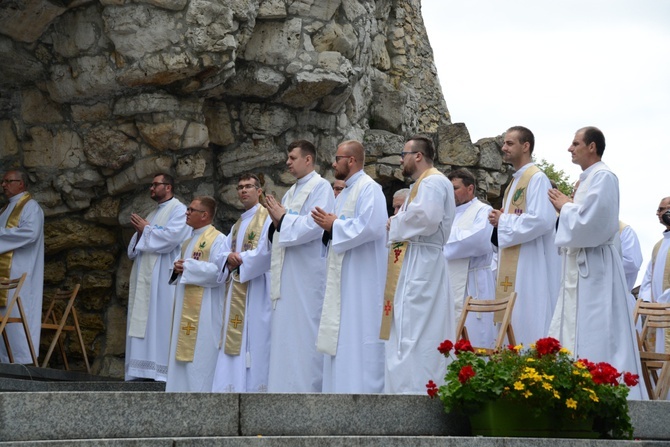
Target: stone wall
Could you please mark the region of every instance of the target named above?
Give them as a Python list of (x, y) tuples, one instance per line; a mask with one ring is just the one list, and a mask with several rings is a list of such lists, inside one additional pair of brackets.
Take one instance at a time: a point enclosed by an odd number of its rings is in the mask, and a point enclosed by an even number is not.
[[(469, 166), (478, 174), (478, 195), (495, 200), (508, 177), (496, 138), (472, 143), (464, 124), (452, 124), (441, 90), (417, 0), (11, 0), (0, 3), (0, 158), (3, 168), (25, 168), (33, 182), (32, 191), (45, 210), (46, 269), (45, 290), (82, 283), (78, 308), (94, 373), (122, 376), (129, 266), (125, 250), (131, 234), (129, 219), (131, 211), (146, 215), (153, 205), (147, 188), (155, 172), (171, 172), (178, 179), (177, 195), (185, 201), (202, 194), (214, 195), (221, 204), (216, 223), (226, 232), (240, 213), (235, 187), (237, 175), (246, 170), (264, 173), (267, 192), (281, 196), (294, 179), (283, 170), (287, 143), (299, 138), (311, 139), (318, 147), (322, 174), (332, 179), (329, 166), (338, 142), (347, 139), (364, 140), (368, 156), (366, 169), (390, 194), (404, 183), (397, 156), (407, 135), (419, 132), (432, 134), (438, 144), (438, 166), (446, 172), (454, 166)], [(67, 343), (75, 361), (80, 357), (73, 339)]]

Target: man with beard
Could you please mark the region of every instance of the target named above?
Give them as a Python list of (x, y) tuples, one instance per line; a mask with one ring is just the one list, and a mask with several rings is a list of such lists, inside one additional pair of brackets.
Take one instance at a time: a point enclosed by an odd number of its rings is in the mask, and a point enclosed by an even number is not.
[[(389, 219), (388, 224), (389, 232), (388, 237), (392, 250), (389, 257), (380, 337), (387, 340), (385, 360), (385, 392), (401, 394), (423, 394), (428, 380), (443, 376), (446, 366), (446, 359), (433, 352), (443, 340), (454, 337), (455, 327), (453, 298), (449, 292), (449, 281), (446, 264), (442, 251), (449, 237), (455, 209), (453, 188), (451, 182), (433, 166), (435, 151), (432, 139), (419, 135), (408, 139), (400, 156), (403, 175), (414, 180), (409, 196), (400, 212)], [(402, 255), (396, 256), (396, 250), (400, 250)]]
[[(581, 167), (579, 186), (572, 200), (557, 189), (548, 190), (548, 196), (559, 215), (554, 244), (561, 249), (562, 267), (560, 291), (548, 335), (554, 337), (577, 358), (585, 358), (593, 362), (608, 362), (618, 370), (640, 374), (640, 360), (636, 337), (628, 304), (628, 293), (621, 255), (615, 246), (615, 241), (619, 236), (619, 188), (617, 176), (601, 161), (605, 148), (605, 138), (602, 132), (594, 127), (586, 127), (577, 131), (569, 148), (573, 162)], [(639, 384), (631, 388), (627, 398), (637, 400), (646, 398), (646, 391)]]
[[(475, 179), (472, 173), (464, 168), (449, 172), (448, 177), (453, 184), (456, 207), (455, 218), (448, 241), (444, 248), (444, 254), (448, 264), (451, 292), (454, 298), (456, 323), (460, 318), (466, 296), (471, 296), (477, 299), (495, 299), (495, 283), (491, 266), (493, 255), (493, 247), (490, 240), (493, 229), (486, 218), (493, 208), (475, 198)], [(474, 346), (492, 348), (495, 341), (496, 333), (491, 313), (470, 313), (466, 322), (469, 338)]]
[(489, 221), (494, 228), (492, 240), (499, 248), (496, 288), (496, 298), (503, 298), (515, 291), (517, 296), (512, 317), (512, 322), (517, 342), (528, 345), (546, 336), (553, 310), (551, 303), (557, 293), (560, 267), (558, 254), (553, 242), (553, 233), (557, 214), (546, 194), (552, 188), (548, 178), (532, 161), (534, 146), (534, 136), (530, 130), (521, 126), (514, 126), (506, 132), (502, 149), (504, 162), (511, 163), (515, 171), (512, 181), (505, 192), (502, 210), (492, 210), (489, 215)]
[(222, 324), (224, 295), (224, 289), (217, 281), (225, 236), (212, 225), (216, 210), (216, 202), (212, 197), (202, 196), (193, 199), (186, 211), (186, 223), (192, 230), (191, 238), (184, 242), (179, 259), (175, 260), (170, 283), (176, 284), (176, 291), (166, 390), (170, 392), (211, 392)]
[(298, 180), (284, 196), (280, 204), (273, 196), (267, 196), (266, 205), (272, 221), (269, 232), (272, 241), (271, 296), (273, 307), (271, 323), (271, 346), (268, 387), (270, 392), (322, 392), (323, 355), (316, 350), (316, 339), (325, 288), (326, 262), (321, 241), (323, 231), (309, 214), (317, 205), (329, 212), (333, 210), (334, 198), (329, 183), (315, 171), (316, 149), (310, 141), (298, 140), (288, 146), (287, 170)]
[(130, 222), (136, 231), (128, 245), (128, 257), (134, 261), (129, 284), (128, 321), (128, 335), (126, 340), (125, 371), (125, 380), (144, 379), (166, 381), (175, 286), (168, 284), (173, 260), (179, 256), (181, 244), (190, 233), (191, 228), (186, 225), (186, 206), (173, 196), (174, 180), (169, 174), (156, 174), (150, 187), (151, 198), (158, 203), (158, 207), (145, 219), (133, 212), (130, 217)]
[[(39, 349), (42, 309), (42, 301), (44, 266), (44, 213), (38, 204), (27, 190), (29, 177), (22, 171), (12, 170), (5, 173), (1, 185), (8, 202), (0, 211), (0, 278), (18, 278), (24, 273), (28, 273), (20, 294), (21, 300), (26, 313), (26, 320), (31, 336), (32, 352), (28, 343), (22, 326), (18, 324), (8, 324), (3, 335), (7, 334), (15, 363), (26, 364), (34, 363), (35, 349)], [(4, 289), (0, 294), (0, 310), (5, 314), (9, 296)], [(7, 363), (9, 359), (4, 344), (0, 342), (0, 362)], [(11, 316), (20, 317), (18, 306), (14, 306)]]
[[(652, 257), (647, 267), (639, 292), (639, 297), (646, 301), (655, 302), (666, 303), (670, 301), (670, 197), (665, 197), (661, 201), (657, 210), (656, 215), (660, 224), (664, 227), (663, 238), (655, 244), (652, 253)], [(662, 328), (656, 336), (656, 353), (670, 352), (670, 334), (662, 334)]]
[(268, 217), (268, 211), (259, 202), (262, 192), (262, 186), (258, 177), (252, 174), (243, 174), (238, 181), (237, 187), (238, 197), (245, 210), (233, 227), (222, 248), (222, 261), (219, 282), (226, 282), (226, 299), (223, 334), (223, 345), (218, 354), (213, 385), (213, 392), (267, 392), (270, 345), (270, 319), (271, 315), (270, 282), (271, 252), (267, 241), (269, 228), (271, 221)]
[(323, 393), (380, 393), (383, 389), (384, 366), (383, 353), (384, 347), (378, 336), (386, 270), (385, 223), (387, 219), (386, 202), (380, 186), (364, 172), (365, 150), (359, 141), (345, 141), (338, 146), (333, 166), (335, 178), (345, 180), (347, 186), (336, 201), (334, 214), (318, 207), (311, 213), (314, 220), (324, 231), (324, 241), (328, 246), (328, 264), (325, 296), (317, 340), (317, 348), (324, 353)]

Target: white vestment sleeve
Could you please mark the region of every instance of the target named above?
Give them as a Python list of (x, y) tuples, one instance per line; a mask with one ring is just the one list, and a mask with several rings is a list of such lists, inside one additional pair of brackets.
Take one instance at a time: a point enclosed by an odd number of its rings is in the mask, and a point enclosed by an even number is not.
[[(302, 209), (309, 212), (299, 215), (286, 213), (282, 221), (278, 242), (280, 247), (287, 247), (301, 245), (316, 239), (321, 239), (323, 234), (323, 229), (317, 225), (311, 215), (311, 210), (318, 206), (328, 213), (332, 213), (334, 209), (334, 198), (331, 187), (326, 183), (319, 183), (312, 191), (303, 205)], [(281, 203), (285, 204), (286, 195)]]
[[(396, 215), (391, 217), (390, 229), (388, 237), (389, 241), (405, 241), (421, 235), (433, 235), (438, 229), (443, 220), (445, 214), (444, 199), (444, 193), (437, 188), (435, 184), (431, 183), (430, 177), (426, 177), (421, 183), (417, 194), (413, 201), (407, 206), (405, 210)], [(450, 214), (453, 216), (453, 209)]]
[(488, 215), (492, 208), (489, 206), (485, 206), (478, 211), (471, 228), (461, 228), (456, 225), (452, 226), (449, 240), (444, 249), (444, 254), (447, 259), (457, 259), (483, 256), (490, 253), (492, 249), (490, 240), (493, 228), (488, 221)]
[(134, 251), (139, 251), (157, 253), (168, 253), (181, 244), (191, 234), (192, 228), (186, 225), (185, 211), (185, 207), (181, 206), (176, 206), (172, 211), (164, 228), (156, 225), (148, 225), (144, 228), (142, 236), (134, 247)]
[(221, 249), (225, 242), (225, 236), (219, 235), (212, 245), (210, 252), (210, 258), (208, 262), (196, 260), (191, 258), (186, 258), (184, 262), (184, 269), (179, 282), (182, 284), (189, 284), (209, 288), (215, 287), (219, 286), (218, 277), (220, 272), (219, 265), (222, 262), (218, 258), (222, 257), (223, 253)]
[(269, 244), (265, 243), (268, 237), (268, 232), (271, 221), (269, 216), (264, 223), (258, 244), (255, 249), (241, 252), (242, 264), (239, 268), (240, 282), (244, 283), (264, 274), (269, 272), (271, 265), (271, 252)]
[(643, 257), (639, 241), (637, 236), (633, 229), (629, 226), (626, 226), (622, 231), (620, 237), (624, 271), (628, 278), (628, 275), (637, 275), (643, 262)]
[(12, 228), (0, 227), (0, 253), (10, 252), (36, 242), (39, 238), (41, 234), (43, 226), (43, 218), (41, 215), (41, 210), (36, 202), (31, 200), (24, 207), (21, 213), (18, 226)]
[(388, 217), (385, 199), (379, 185), (375, 183), (370, 183), (363, 188), (359, 195), (354, 218), (344, 220), (338, 219), (333, 223), (331, 248), (337, 253), (342, 253), (364, 244), (378, 239), (384, 237), (386, 230), (386, 221)]

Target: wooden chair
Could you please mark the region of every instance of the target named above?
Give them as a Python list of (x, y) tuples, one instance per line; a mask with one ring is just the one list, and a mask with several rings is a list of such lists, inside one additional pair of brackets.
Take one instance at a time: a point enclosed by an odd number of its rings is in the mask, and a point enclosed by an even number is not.
[[(8, 324), (16, 323), (20, 323), (23, 327), (29, 349), (34, 365), (38, 367), (37, 357), (33, 345), (24, 308), (20, 296), (20, 292), (28, 273), (23, 273), (20, 278), (12, 279), (0, 279), (0, 290), (8, 290), (7, 304), (4, 314), (0, 313), (0, 330), (6, 349), (10, 363), (14, 363), (14, 359), (6, 329)], [(12, 317), (11, 313), (15, 305), (19, 308), (19, 317)], [(10, 298), (9, 294), (9, 290), (14, 290)]]
[(499, 329), (498, 335), (493, 349), (485, 347), (473, 347), (475, 350), (482, 349), (489, 355), (495, 351), (501, 349), (506, 336), (509, 344), (516, 345), (516, 341), (511, 323), (511, 317), (515, 301), (517, 296), (516, 292), (512, 292), (512, 294), (505, 298), (493, 300), (481, 300), (468, 296), (465, 300), (460, 320), (457, 326), (456, 339), (464, 339), (469, 340), (466, 325), (467, 316), (469, 312), (487, 312), (492, 313), (499, 312), (503, 312), (503, 316)]
[[(80, 284), (76, 284), (72, 291), (57, 290), (52, 297), (41, 326), (42, 330), (56, 330), (41, 367), (47, 367), (48, 363), (55, 348), (56, 344), (58, 344), (63, 361), (66, 370), (69, 370), (69, 366), (63, 343), (61, 336), (63, 332), (75, 332), (78, 338), (87, 371), (90, 375), (91, 371), (82, 335), (74, 302), (80, 288)], [(64, 303), (64, 308), (59, 318), (59, 311), (57, 303)], [(70, 316), (72, 321), (72, 325), (66, 325)]]
[(634, 313), (634, 325), (642, 317), (642, 329), (637, 334), (637, 338), (643, 377), (650, 399), (655, 400), (662, 400), (666, 398), (670, 389), (670, 353), (657, 353), (649, 336), (658, 329), (664, 329), (670, 332), (670, 303), (652, 303), (638, 299)]

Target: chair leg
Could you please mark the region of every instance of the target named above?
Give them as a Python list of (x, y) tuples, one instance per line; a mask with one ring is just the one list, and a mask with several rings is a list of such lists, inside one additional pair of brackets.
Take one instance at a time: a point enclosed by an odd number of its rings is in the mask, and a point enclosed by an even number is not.
[(29, 328), (28, 325), (26, 315), (21, 302), (20, 297), (17, 297), (17, 302), (23, 326), (32, 360), (33, 360), (33, 365), (38, 367), (39, 365), (35, 351), (33, 346)]
[(85, 363), (87, 371), (90, 375), (91, 372), (90, 365), (88, 359), (85, 345), (83, 339), (78, 320), (76, 309), (73, 307), (71, 312), (73, 317), (74, 322), (75, 330), (77, 334)]
[(10, 344), (9, 343), (8, 337), (6, 332), (4, 331), (3, 330), (2, 335), (3, 339), (6, 349), (8, 355), (9, 363), (14, 363), (14, 360)]

